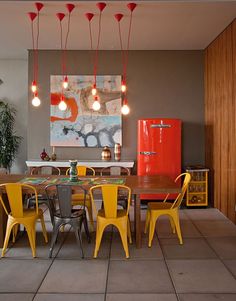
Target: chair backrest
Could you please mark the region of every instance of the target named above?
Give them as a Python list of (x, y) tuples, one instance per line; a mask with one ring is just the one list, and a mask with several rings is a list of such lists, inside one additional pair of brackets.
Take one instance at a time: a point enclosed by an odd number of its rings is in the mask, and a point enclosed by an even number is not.
[[(90, 175), (94, 176), (95, 175), (95, 171), (92, 167), (84, 166), (77, 165), (77, 172), (78, 176), (83, 176)], [(69, 173), (70, 168), (69, 167), (66, 171), (66, 175), (70, 174)]]
[(1, 190), (4, 189), (7, 194), (9, 204), (10, 208), (10, 213), (7, 209), (5, 205), (1, 196), (0, 194), (0, 201), (7, 215), (11, 214), (12, 216), (16, 218), (20, 218), (24, 217), (23, 204), (23, 190), (28, 193), (33, 193), (35, 196), (35, 210), (37, 214), (38, 212), (38, 197), (36, 189), (32, 186), (26, 184), (16, 183), (6, 183), (0, 185)]
[(60, 213), (61, 217), (71, 217), (71, 208), (72, 210), (71, 199), (72, 191), (71, 186), (65, 185), (57, 185), (57, 194), (59, 206)]
[(109, 167), (105, 167), (101, 170), (100, 174), (101, 176), (112, 175), (130, 175), (130, 170), (128, 168), (121, 166), (107, 166)]
[(31, 175), (41, 175), (39, 174), (46, 175), (60, 175), (60, 169), (57, 167), (48, 165), (46, 166), (42, 166), (34, 167), (31, 171)]
[[(60, 217), (63, 218), (69, 218), (71, 217), (72, 209), (72, 203), (71, 198), (72, 200), (72, 189), (71, 185), (47, 185), (45, 189), (46, 193), (49, 203), (51, 209), (54, 215), (55, 215), (56, 211), (58, 216), (58, 212), (60, 213)], [(78, 189), (79, 193), (84, 193), (84, 201), (86, 197), (86, 190), (79, 186), (75, 188), (77, 192)]]
[(94, 200), (94, 194), (100, 192), (102, 196), (103, 205), (104, 207), (105, 217), (108, 218), (116, 218), (117, 216), (117, 211), (118, 199), (119, 191), (122, 190), (122, 193), (126, 193), (127, 195), (127, 202), (128, 202), (127, 206), (127, 210), (126, 214), (128, 215), (130, 205), (131, 193), (131, 189), (127, 186), (123, 185), (105, 184), (104, 185), (100, 185), (94, 186), (90, 188), (90, 193), (93, 205), (93, 206), (96, 210), (96, 208)]
[(176, 198), (176, 199), (173, 204), (171, 208), (173, 209), (176, 208), (180, 207), (181, 204), (184, 196), (186, 192), (188, 186), (191, 179), (191, 177), (190, 173), (183, 173), (179, 175), (175, 180), (176, 183), (180, 178), (184, 177), (184, 180), (182, 186), (181, 191)]

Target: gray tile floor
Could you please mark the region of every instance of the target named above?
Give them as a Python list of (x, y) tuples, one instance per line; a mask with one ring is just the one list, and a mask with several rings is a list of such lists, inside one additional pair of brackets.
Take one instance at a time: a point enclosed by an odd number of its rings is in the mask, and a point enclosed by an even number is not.
[[(94, 233), (92, 243), (88, 244), (84, 238), (84, 249), (86, 257), (83, 261), (80, 257), (80, 251), (76, 243), (74, 235), (68, 227), (60, 235), (52, 259), (47, 259), (49, 246), (44, 243), (39, 225), (37, 225), (37, 259), (32, 259), (27, 237), (24, 233), (20, 233), (17, 242), (8, 249), (5, 258), (0, 259), (0, 300), (9, 301), (15, 300), (22, 301), (52, 301), (56, 300), (79, 301), (118, 301), (142, 301), (211, 301), (218, 300), (231, 301), (236, 300), (236, 226), (215, 209), (185, 209), (180, 211), (181, 225), (184, 243), (181, 247), (178, 242), (176, 236), (172, 234), (168, 220), (164, 216), (158, 221), (152, 248), (147, 248), (147, 236), (143, 236), (143, 249), (136, 249), (134, 244), (129, 246), (130, 252), (130, 259), (125, 259), (124, 252), (117, 231), (111, 228), (104, 235), (98, 258), (96, 260), (92, 258), (95, 237)], [(47, 228), (50, 236), (52, 228), (46, 212)], [(142, 220), (145, 220), (145, 211), (142, 211)]]

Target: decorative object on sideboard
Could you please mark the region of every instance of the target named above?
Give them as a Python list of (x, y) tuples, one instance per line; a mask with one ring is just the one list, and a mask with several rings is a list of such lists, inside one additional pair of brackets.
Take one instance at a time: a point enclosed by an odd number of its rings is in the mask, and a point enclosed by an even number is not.
[(121, 157), (121, 145), (118, 143), (116, 143), (114, 149), (114, 157), (115, 161), (120, 161)]
[(107, 161), (109, 161), (111, 158), (111, 152), (108, 146), (105, 146), (102, 151), (101, 158), (102, 156), (102, 160)]
[(69, 172), (70, 180), (71, 182), (75, 182), (78, 181), (77, 170), (77, 165), (78, 161), (76, 160), (69, 160), (70, 166)]
[(40, 156), (43, 161), (49, 161), (50, 159), (50, 158), (45, 149), (44, 147), (42, 154), (41, 152)]
[(10, 174), (10, 170), (13, 163), (16, 157), (22, 137), (15, 135), (14, 127), (15, 121), (16, 109), (12, 106), (10, 105), (6, 102), (0, 100), (0, 168), (6, 169)]

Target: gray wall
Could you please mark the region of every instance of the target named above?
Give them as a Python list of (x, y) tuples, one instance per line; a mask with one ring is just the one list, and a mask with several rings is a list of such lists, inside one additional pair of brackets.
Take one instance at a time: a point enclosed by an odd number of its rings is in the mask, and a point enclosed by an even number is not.
[[(178, 118), (183, 121), (182, 140), (182, 166), (199, 163), (204, 164), (204, 97), (203, 70), (204, 60), (202, 51), (130, 51), (128, 69), (128, 98), (131, 111), (130, 115), (123, 117), (123, 136), (122, 159), (136, 159), (137, 134), (137, 120), (141, 118), (152, 118), (159, 117)], [(39, 95), (43, 104), (38, 108), (33, 108), (29, 101), (28, 130), (28, 159), (38, 159), (44, 146), (51, 155), (49, 125), (50, 103), (50, 75), (61, 75), (60, 60), (60, 51), (46, 51), (39, 51)], [(68, 75), (91, 75), (93, 71), (91, 51), (68, 51), (67, 60)], [(99, 51), (98, 75), (122, 74), (121, 57), (120, 51)], [(73, 158), (84, 159), (100, 159), (101, 149), (95, 148), (57, 147), (56, 152), (59, 159), (69, 159)], [(32, 80), (32, 51), (29, 51), (29, 86)]]
[(22, 173), (26, 171), (25, 161), (27, 158), (27, 141), (28, 101), (28, 97), (27, 93), (28, 89), (28, 72), (27, 67), (28, 63), (27, 60), (0, 60), (0, 78), (3, 82), (0, 86), (0, 99), (4, 100), (15, 107), (17, 109), (15, 127), (16, 134), (21, 136), (23, 138), (17, 155), (11, 170), (12, 173)]

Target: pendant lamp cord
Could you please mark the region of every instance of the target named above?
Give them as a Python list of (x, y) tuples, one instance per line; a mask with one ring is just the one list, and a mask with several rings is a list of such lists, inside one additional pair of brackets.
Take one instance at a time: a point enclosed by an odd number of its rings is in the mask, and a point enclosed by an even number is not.
[(37, 26), (37, 31), (36, 46), (36, 59), (35, 57), (36, 64), (35, 79), (37, 83), (38, 81), (38, 46), (39, 42), (40, 26), (40, 14), (38, 10)]
[(35, 82), (36, 80), (36, 54), (35, 45), (34, 30), (33, 21), (31, 21), (31, 34), (32, 38), (33, 52), (33, 75)]
[(97, 45), (95, 54), (94, 63), (94, 82), (96, 86), (96, 76), (97, 72), (98, 58), (98, 51), (100, 42), (101, 28), (101, 21), (102, 11), (100, 11), (99, 18), (99, 23), (98, 34)]
[(125, 57), (124, 61), (125, 59), (124, 68), (124, 80), (126, 81), (127, 70), (128, 60), (129, 49), (130, 41), (131, 32), (132, 22), (132, 17), (133, 13), (131, 10), (130, 16), (129, 29), (127, 43), (127, 48)]

